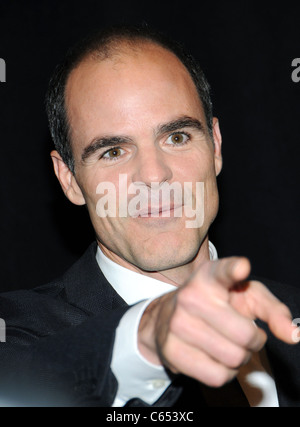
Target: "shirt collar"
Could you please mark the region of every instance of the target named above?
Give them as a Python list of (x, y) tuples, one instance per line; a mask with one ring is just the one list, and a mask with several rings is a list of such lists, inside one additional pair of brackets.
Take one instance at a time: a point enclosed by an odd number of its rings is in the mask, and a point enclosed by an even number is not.
[[(143, 300), (151, 298), (155, 298), (168, 292), (175, 290), (175, 286), (130, 270), (110, 260), (106, 255), (105, 256), (98, 245), (96, 256), (96, 259), (101, 270), (105, 277), (115, 290), (123, 299), (127, 304), (131, 305)], [(210, 259), (214, 260), (218, 259), (216, 248), (210, 241), (209, 246)]]

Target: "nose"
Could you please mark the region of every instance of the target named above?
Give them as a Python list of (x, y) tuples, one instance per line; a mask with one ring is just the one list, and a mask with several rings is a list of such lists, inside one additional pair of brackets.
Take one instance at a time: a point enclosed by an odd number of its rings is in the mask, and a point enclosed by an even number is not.
[(155, 146), (153, 146), (146, 149), (139, 151), (136, 156), (135, 163), (134, 172), (132, 175), (132, 182), (141, 182), (147, 186), (151, 187), (151, 183), (162, 183), (171, 180), (173, 175), (170, 163), (168, 162), (167, 155), (161, 150)]

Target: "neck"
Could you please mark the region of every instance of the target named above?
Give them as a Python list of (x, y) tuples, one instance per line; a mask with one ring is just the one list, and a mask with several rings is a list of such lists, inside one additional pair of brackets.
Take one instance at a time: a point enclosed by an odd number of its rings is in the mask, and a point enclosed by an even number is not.
[(106, 256), (114, 262), (130, 270), (138, 273), (166, 283), (171, 284), (178, 287), (182, 285), (187, 282), (190, 278), (200, 266), (204, 262), (210, 260), (209, 249), (209, 240), (207, 235), (200, 247), (198, 252), (194, 258), (190, 261), (185, 264), (179, 266), (168, 270), (158, 271), (148, 271), (141, 269), (137, 266), (132, 264), (113, 252), (106, 248), (102, 243), (98, 241), (98, 244), (101, 250), (104, 254)]

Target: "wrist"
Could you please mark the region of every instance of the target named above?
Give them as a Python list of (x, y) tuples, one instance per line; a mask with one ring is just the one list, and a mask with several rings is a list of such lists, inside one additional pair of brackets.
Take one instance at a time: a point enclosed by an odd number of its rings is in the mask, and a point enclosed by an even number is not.
[(145, 310), (142, 317), (140, 321), (138, 332), (138, 347), (139, 351), (144, 358), (149, 362), (156, 365), (161, 365), (161, 363), (157, 350), (155, 334), (156, 326), (156, 320), (159, 302), (157, 298), (149, 304)]
[(140, 322), (138, 332), (138, 347), (141, 354), (148, 362), (157, 365), (163, 365), (162, 358), (160, 357), (162, 348), (167, 336), (168, 330), (169, 318), (168, 316), (173, 312), (175, 299), (173, 298), (174, 292), (170, 292), (156, 299), (149, 304), (145, 310)]

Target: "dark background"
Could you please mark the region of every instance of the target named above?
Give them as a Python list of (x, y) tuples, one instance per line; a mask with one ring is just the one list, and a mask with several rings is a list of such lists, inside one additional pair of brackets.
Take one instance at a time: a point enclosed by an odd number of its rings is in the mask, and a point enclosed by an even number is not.
[(74, 206), (65, 198), (53, 173), (49, 153), (52, 148), (44, 110), (44, 95), (49, 78), (56, 63), (61, 60), (67, 48), (90, 30), (107, 24), (146, 22), (185, 43), (190, 51), (198, 58), (212, 86), (215, 115), (219, 116), (223, 138), (224, 167), (219, 180), (221, 196), (220, 212), (211, 233), (211, 239), (217, 247), (220, 256), (245, 255), (250, 258), (255, 274), (300, 286), (298, 253), (299, 231), (299, 201), (300, 85), (291, 81), (292, 60), (300, 56), (300, 8), (296, 2), (267, 2), (241, 1), (237, 2), (171, 1), (81, 1), (0, 1), (0, 57), (5, 59), (7, 67), (7, 83), (0, 83), (0, 237), (0, 290), (30, 288), (45, 283), (65, 271), (81, 254), (93, 239), (93, 234), (84, 208)]

